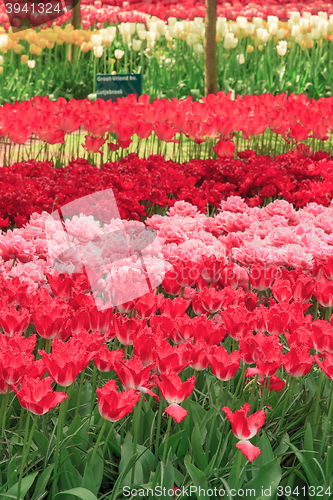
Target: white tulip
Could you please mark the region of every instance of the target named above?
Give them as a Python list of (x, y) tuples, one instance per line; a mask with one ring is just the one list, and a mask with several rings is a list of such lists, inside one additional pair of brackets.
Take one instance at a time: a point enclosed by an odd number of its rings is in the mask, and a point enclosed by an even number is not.
[(102, 57), (103, 53), (103, 46), (93, 46), (93, 49), (95, 57), (99, 58)]
[(329, 22), (332, 26), (333, 24), (333, 15), (331, 14), (329, 20)]
[(262, 18), (254, 17), (252, 21), (256, 29), (260, 28), (262, 25)]
[(246, 26), (245, 31), (246, 35), (250, 36), (254, 34), (255, 33), (255, 29), (256, 29), (254, 24), (252, 23), (248, 23)]
[(190, 33), (186, 38), (186, 42), (188, 46), (193, 46), (194, 44), (199, 42), (199, 36), (193, 33)]
[(0, 37), (0, 49), (6, 48), (8, 44), (8, 36), (5, 34), (1, 34)]
[(295, 37), (295, 43), (300, 44), (302, 43), (303, 39), (303, 35), (304, 34), (300, 33)]
[(267, 42), (269, 38), (269, 34), (265, 28), (261, 28), (257, 29), (257, 35), (258, 39), (265, 43), (266, 42)]
[(268, 27), (269, 28), (268, 30), (270, 34), (270, 35), (275, 36), (277, 34), (278, 28), (278, 24), (276, 23), (270, 23)]
[(311, 33), (312, 34), (312, 38), (313, 40), (317, 40), (320, 39), (321, 36), (318, 27), (317, 27), (313, 28), (313, 29)]
[(237, 59), (240, 65), (245, 63), (245, 58), (243, 53), (240, 53), (242, 54), (236, 56)]
[(298, 23), (300, 18), (301, 17), (300, 12), (296, 11), (292, 11), (290, 15), (290, 19), (295, 23)]
[(143, 30), (141, 30), (138, 32), (138, 36), (140, 40), (145, 40), (147, 35), (147, 32)]
[(245, 29), (247, 24), (247, 18), (242, 16), (238, 16), (236, 20), (236, 22), (239, 26), (241, 29)]
[(165, 38), (167, 42), (171, 42), (173, 39), (173, 38), (169, 32), (169, 30), (167, 30), (165, 34)]
[(177, 18), (173, 17), (169, 17), (168, 20), (168, 27), (172, 27), (176, 24), (177, 20)]
[(280, 41), (284, 36), (284, 31), (283, 29), (279, 29), (277, 32), (277, 37)]
[(292, 28), (291, 33), (292, 37), (297, 37), (300, 33), (300, 29), (299, 25), (294, 25)]
[(300, 28), (304, 31), (307, 31), (309, 24), (309, 20), (304, 18), (301, 18), (299, 22), (299, 24)]
[(329, 24), (326, 20), (322, 20), (319, 24), (318, 28), (322, 36), (326, 36), (330, 25)]
[(96, 34), (91, 36), (91, 43), (93, 47), (97, 47), (102, 45), (103, 41), (103, 40), (102, 36)]
[(135, 39), (134, 41), (133, 39), (133, 50), (138, 52), (139, 51), (140, 51), (142, 45), (142, 41), (140, 40)]
[(280, 41), (278, 45), (276, 47), (277, 51), (280, 56), (284, 56), (286, 54), (287, 50), (287, 42), (285, 41)]
[(232, 49), (236, 47), (238, 42), (238, 41), (237, 37), (236, 39), (233, 33), (227, 33), (225, 38), (224, 41), (224, 48), (227, 49)]
[(237, 34), (239, 27), (240, 26), (236, 23), (232, 23), (234, 24), (230, 24), (229, 28), (230, 32), (234, 34), (235, 35)]
[(279, 19), (277, 16), (267, 16), (267, 20), (268, 24), (273, 23), (278, 23)]
[(318, 16), (323, 19), (325, 20), (329, 19), (328, 18), (327, 12), (320, 11), (319, 13), (318, 11)]
[(119, 60), (123, 57), (125, 52), (119, 49), (116, 49), (114, 53), (115, 58)]
[(313, 15), (310, 20), (311, 27), (312, 25), (314, 28), (318, 27), (319, 23), (321, 20), (319, 16), (317, 16)]
[(306, 11), (304, 12), (303, 13), (303, 18), (308, 19), (310, 22), (311, 18), (311, 13)]
[(35, 67), (35, 60), (28, 60), (27, 64), (30, 69), (34, 69)]

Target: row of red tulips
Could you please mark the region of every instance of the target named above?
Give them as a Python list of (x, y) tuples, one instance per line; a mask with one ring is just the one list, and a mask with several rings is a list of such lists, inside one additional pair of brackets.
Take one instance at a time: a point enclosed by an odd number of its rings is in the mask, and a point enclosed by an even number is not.
[(83, 145), (90, 153), (97, 153), (105, 141), (105, 134), (116, 134), (118, 145), (110, 143), (109, 147), (113, 150), (118, 147), (127, 148), (134, 134), (141, 140), (145, 140), (153, 134), (162, 142), (175, 142), (175, 134), (191, 138), (197, 145), (205, 142), (207, 138), (221, 139), (215, 150), (217, 154), (232, 154), (235, 146), (228, 142), (235, 132), (240, 132), (244, 140), (248, 141), (254, 136), (262, 135), (268, 128), (271, 132), (270, 143), (273, 150), (272, 134), (280, 136), (286, 141), (300, 142), (309, 139), (327, 141), (333, 127), (332, 117), (333, 98), (322, 98), (317, 101), (309, 100), (306, 95), (278, 95), (266, 94), (232, 98), (231, 93), (220, 92), (216, 95), (210, 95), (199, 102), (193, 102), (191, 97), (181, 100), (156, 99), (151, 103), (148, 94), (138, 98), (134, 95), (119, 99), (115, 103), (99, 99), (94, 102), (87, 99), (67, 101), (61, 97), (56, 101), (50, 101), (48, 97), (35, 97), (31, 100), (13, 104), (4, 104), (0, 109), (0, 137), (9, 139), (13, 144), (25, 144), (33, 135), (47, 144), (65, 144), (65, 135), (78, 131), (82, 126), (92, 137)]
[(241, 195), (249, 206), (264, 205), (271, 197), (282, 197), (296, 206), (301, 207), (312, 201), (327, 206), (333, 195), (333, 164), (327, 153), (317, 153), (308, 157), (301, 154), (293, 153), (276, 156), (274, 160), (267, 156), (258, 156), (252, 150), (237, 154), (241, 159), (227, 157), (217, 160), (192, 160), (187, 163), (179, 163), (165, 160), (162, 156), (151, 156), (146, 159), (140, 159), (134, 154), (128, 156), (119, 161), (102, 164), (100, 171), (83, 159), (72, 160), (66, 168), (53, 168), (53, 162), (38, 162), (34, 160), (17, 163), (0, 169), (0, 223), (2, 228), (11, 227), (15, 224), (20, 227), (27, 223), (32, 213), (51, 212), (73, 200), (91, 193), (111, 188), (116, 199), (121, 218), (139, 220), (152, 213), (157, 213), (173, 206), (177, 200), (184, 200), (197, 206), (202, 213), (212, 213), (219, 207), (221, 200), (230, 196)]

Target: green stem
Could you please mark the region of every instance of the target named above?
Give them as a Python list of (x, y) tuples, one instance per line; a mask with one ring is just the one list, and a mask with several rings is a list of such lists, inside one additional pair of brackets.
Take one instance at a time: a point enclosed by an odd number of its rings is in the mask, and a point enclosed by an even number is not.
[(286, 410), (291, 394), (292, 396), (292, 390), (294, 382), (294, 377), (290, 377), (289, 375), (289, 383), (288, 388), (286, 392), (285, 398), (283, 406), (282, 413), (280, 421), (277, 432), (277, 436), (278, 435), (283, 425)]
[[(56, 475), (58, 466), (59, 453), (60, 449), (60, 440), (62, 435), (63, 427), (63, 419), (65, 414), (66, 404), (66, 400), (60, 404), (59, 417), (58, 415), (57, 427), (56, 442), (54, 462), (53, 477), (54, 477), (52, 486), (51, 495), (51, 499), (55, 496), (57, 484), (57, 479)], [(63, 388), (65, 393), (66, 389), (67, 388)]]
[(18, 486), (17, 500), (21, 500), (21, 486), (23, 474), (24, 467), (26, 464), (27, 457), (29, 452), (32, 440), (36, 425), (37, 421), (38, 415), (34, 415), (33, 422), (33, 424), (30, 432), (29, 439), (27, 439), (29, 430), (30, 416), (30, 412), (27, 413), (27, 418), (25, 432), (23, 449), (22, 458), (19, 477)]
[(171, 428), (172, 418), (173, 417), (169, 416), (168, 425), (166, 433), (166, 437), (164, 445), (162, 460), (163, 463), (165, 463), (166, 455), (167, 457), (168, 446), (169, 436)]
[(159, 407), (157, 421), (156, 441), (155, 450), (155, 455), (157, 455), (158, 448), (160, 436), (161, 421), (164, 403), (164, 402), (161, 397), (159, 404)]
[(321, 397), (323, 381), (324, 381), (324, 373), (322, 370), (320, 371), (318, 389), (316, 395), (316, 402), (314, 418), (313, 422), (316, 427), (316, 433), (318, 430), (319, 426), (317, 426), (318, 418), (319, 406)]
[(113, 433), (116, 422), (113, 422), (108, 433), (103, 446), (102, 453), (104, 457), (106, 451), (107, 445), (110, 439), (112, 433)]
[(99, 445), (103, 436), (104, 431), (106, 427), (108, 421), (105, 418), (101, 429), (92, 454), (90, 462), (90, 464), (91, 468), (93, 464), (98, 450)]
[(236, 467), (236, 478), (235, 489), (237, 492), (239, 483), (240, 476), (240, 472), (242, 457), (243, 456), (241, 451), (239, 449), (238, 452)]
[(75, 417), (79, 414), (79, 410), (80, 406), (82, 392), (84, 379), (85, 374), (85, 370), (84, 369), (81, 373), (80, 380), (79, 389), (78, 393), (76, 409), (75, 413)]
[(5, 394), (2, 395), (1, 405), (0, 412), (0, 435), (1, 437), (5, 424), (6, 416), (6, 412), (8, 404), (9, 394), (10, 390), (10, 386), (9, 384), (6, 394)]
[(326, 441), (326, 439), (328, 428), (329, 423), (332, 422), (333, 410), (333, 400), (332, 393), (333, 387), (332, 382), (331, 380), (330, 400), (330, 404), (328, 413), (326, 421), (322, 440), (319, 453), (319, 460), (321, 460), (322, 455)]

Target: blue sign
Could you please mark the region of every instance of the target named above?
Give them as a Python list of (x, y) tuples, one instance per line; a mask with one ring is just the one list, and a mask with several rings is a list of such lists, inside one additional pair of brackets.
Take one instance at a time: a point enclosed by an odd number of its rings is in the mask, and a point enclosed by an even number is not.
[(111, 100), (115, 102), (117, 98), (129, 96), (127, 95), (131, 94), (135, 94), (139, 97), (142, 93), (142, 74), (117, 74), (113, 75), (109, 74), (97, 74), (96, 79), (96, 90), (97, 98), (101, 98), (105, 100), (113, 99)]

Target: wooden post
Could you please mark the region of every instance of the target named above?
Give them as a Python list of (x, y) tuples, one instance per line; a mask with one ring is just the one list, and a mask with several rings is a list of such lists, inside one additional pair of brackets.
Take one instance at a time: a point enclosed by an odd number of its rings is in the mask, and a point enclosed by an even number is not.
[[(81, 17), (80, 4), (80, 0), (71, 0), (72, 2), (72, 9), (71, 24), (73, 25), (74, 29), (81, 29)], [(69, 51), (69, 60), (71, 63), (74, 59), (74, 55), (75, 51), (79, 48), (74, 44), (72, 44)]]
[(205, 32), (205, 44), (204, 42), (205, 50), (204, 54), (205, 70), (205, 95), (212, 94), (216, 94), (218, 90), (217, 75), (216, 39), (216, 29), (217, 7), (217, 0), (206, 0)]

